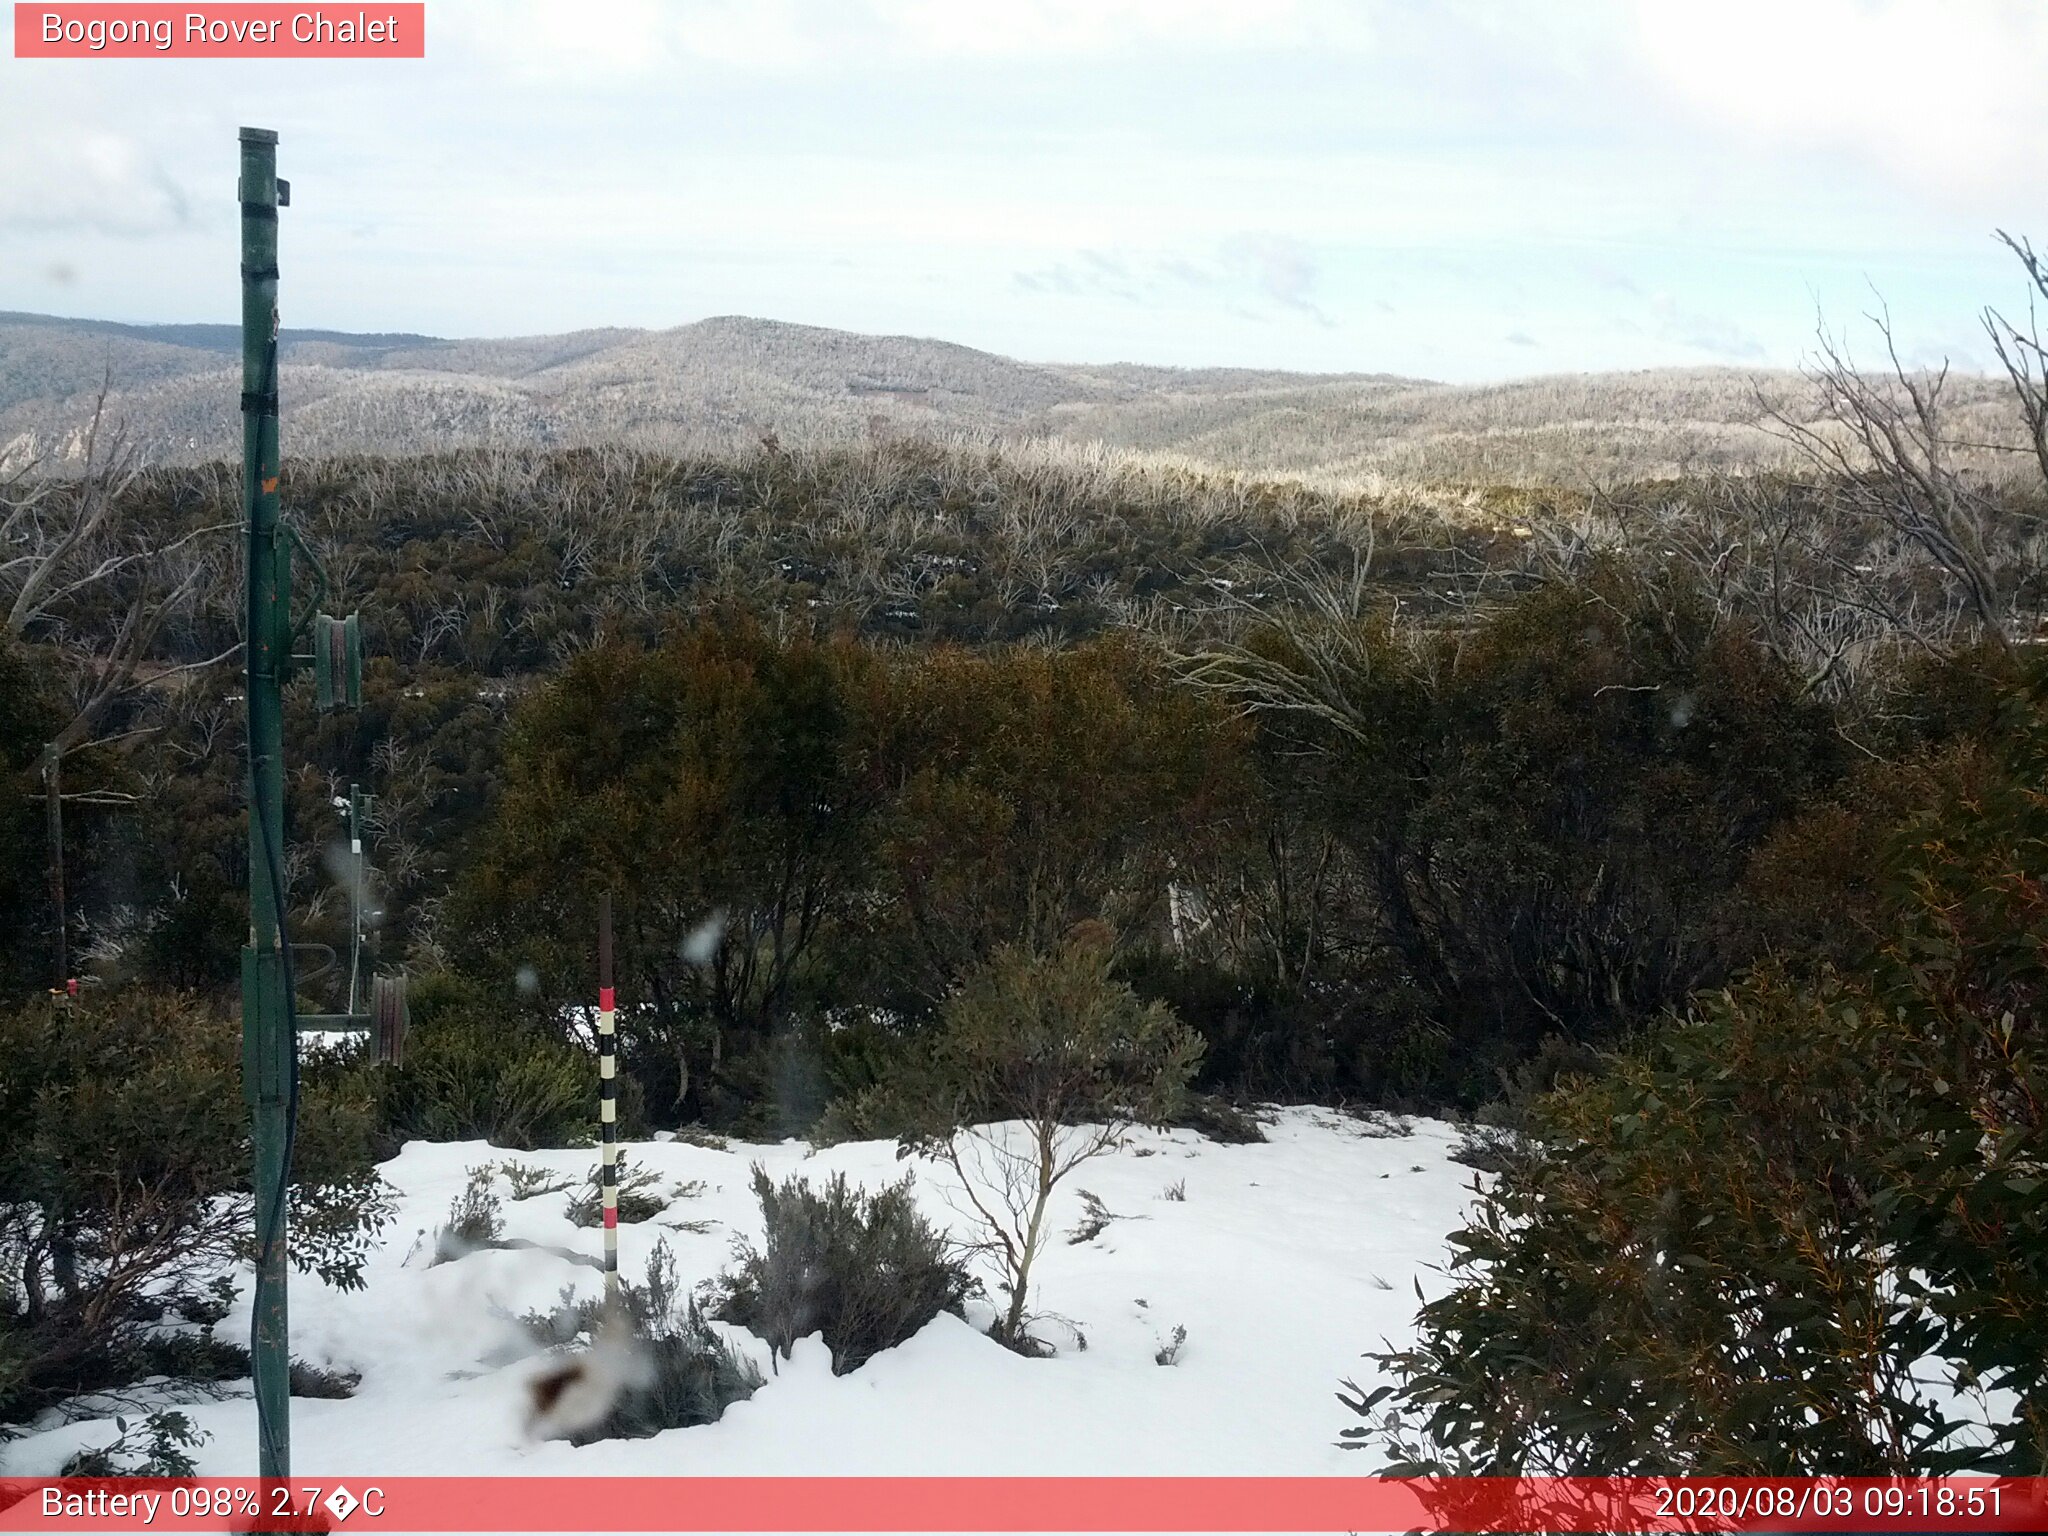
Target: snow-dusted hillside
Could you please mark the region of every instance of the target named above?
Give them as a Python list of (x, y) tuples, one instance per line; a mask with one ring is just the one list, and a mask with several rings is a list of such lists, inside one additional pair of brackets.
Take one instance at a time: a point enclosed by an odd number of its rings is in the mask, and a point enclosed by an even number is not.
[[(1066, 1318), (1086, 1336), (1085, 1350), (1056, 1322), (1039, 1330), (1061, 1347), (1052, 1359), (1023, 1359), (949, 1316), (845, 1377), (832, 1377), (823, 1344), (808, 1339), (775, 1371), (765, 1345), (738, 1331), (769, 1380), (716, 1424), (584, 1447), (527, 1441), (520, 1426), (524, 1384), (545, 1358), (514, 1318), (554, 1306), (563, 1287), (599, 1294), (599, 1270), (538, 1248), (490, 1249), (430, 1267), (431, 1237), (475, 1165), (514, 1158), (580, 1182), (594, 1165), (592, 1148), (510, 1155), (479, 1143), (411, 1144), (383, 1170), (399, 1194), (399, 1216), (370, 1262), (367, 1290), (347, 1295), (294, 1275), (290, 1306), (295, 1356), (362, 1375), (354, 1398), (293, 1401), (294, 1473), (303, 1475), (580, 1474), (1308, 1474), (1370, 1471), (1364, 1455), (1334, 1445), (1351, 1419), (1332, 1396), (1342, 1376), (1371, 1377), (1361, 1353), (1407, 1337), (1417, 1293), (1439, 1293), (1445, 1234), (1457, 1225), (1474, 1175), (1447, 1157), (1456, 1133), (1441, 1122), (1374, 1123), (1315, 1109), (1274, 1113), (1263, 1145), (1218, 1145), (1186, 1132), (1136, 1134), (1126, 1148), (1084, 1166), (1058, 1195), (1054, 1237), (1036, 1271), (1034, 1310)], [(628, 1158), (671, 1184), (702, 1181), (703, 1190), (622, 1233), (622, 1269), (637, 1280), (656, 1241), (666, 1234), (687, 1284), (724, 1268), (735, 1230), (759, 1237), (748, 1164), (879, 1185), (901, 1175), (892, 1143), (709, 1147), (666, 1141), (631, 1145)], [(210, 1438), (195, 1457), (202, 1476), (254, 1473), (255, 1419), (247, 1391), (185, 1408)], [(567, 1219), (568, 1193), (504, 1201), (506, 1236), (597, 1256), (600, 1235)], [(111, 1419), (54, 1426), (6, 1448), (10, 1473), (49, 1475), (77, 1448), (113, 1438)], [(949, 1175), (917, 1162), (920, 1198), (932, 1219), (970, 1230), (948, 1203)], [(1085, 1188), (1119, 1217), (1090, 1242), (1069, 1244)], [(219, 1326), (224, 1337), (247, 1338), (246, 1284), (241, 1307)], [(1177, 1326), (1188, 1331), (1176, 1365), (1154, 1360)]]

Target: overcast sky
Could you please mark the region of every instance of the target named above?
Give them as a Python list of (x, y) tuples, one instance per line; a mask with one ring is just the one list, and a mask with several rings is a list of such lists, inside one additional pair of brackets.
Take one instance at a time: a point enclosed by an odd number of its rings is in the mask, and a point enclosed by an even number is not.
[(0, 54), (0, 307), (145, 322), (236, 319), (235, 127), (274, 126), (295, 199), (282, 227), (285, 324), (482, 336), (673, 324), (733, 312), (866, 331), (933, 335), (1025, 358), (1379, 370), (1459, 380), (1674, 363), (1794, 365), (1808, 349), (1818, 309), (1846, 326), (1883, 295), (1913, 356), (1983, 364), (1982, 305), (2022, 301), (2016, 266), (1991, 239), (1997, 226), (2048, 237), (2048, 7), (2037, 0), (1382, 0), (734, 0), (730, 3), (430, 0), (425, 61), (23, 61)]

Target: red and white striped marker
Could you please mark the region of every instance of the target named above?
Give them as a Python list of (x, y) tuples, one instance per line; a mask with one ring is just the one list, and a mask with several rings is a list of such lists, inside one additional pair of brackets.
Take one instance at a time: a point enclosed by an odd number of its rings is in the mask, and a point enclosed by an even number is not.
[(616, 1306), (618, 1299), (618, 1166), (615, 1043), (615, 996), (613, 982), (611, 896), (606, 892), (600, 901), (598, 1046), (600, 1061), (601, 1198), (603, 1218), (606, 1298), (608, 1306)]

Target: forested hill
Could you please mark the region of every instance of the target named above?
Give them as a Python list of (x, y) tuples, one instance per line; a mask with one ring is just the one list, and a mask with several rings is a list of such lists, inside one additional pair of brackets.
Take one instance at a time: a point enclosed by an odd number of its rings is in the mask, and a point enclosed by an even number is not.
[[(1319, 375), (1260, 370), (1029, 363), (933, 339), (875, 336), (740, 317), (718, 317), (663, 331), (612, 329), (497, 340), (287, 329), (282, 335), (284, 430), (293, 454), (403, 454), (475, 446), (520, 447), (616, 442), (668, 450), (730, 447), (763, 438), (840, 441), (899, 434), (1064, 439), (1260, 474), (1310, 475), (1353, 483), (1590, 484), (1784, 463), (1787, 446), (1767, 428), (1758, 395), (1804, 400), (1798, 377), (1704, 368), (1555, 376), (1485, 385), (1455, 385), (1367, 372)], [(60, 454), (77, 440), (103, 378), (112, 375), (118, 417), (158, 462), (230, 457), (237, 452), (238, 329), (224, 324), (145, 326), (0, 312), (0, 443), (29, 432)], [(2002, 397), (1985, 380), (1952, 381), (1953, 402), (1967, 412), (2001, 410)]]

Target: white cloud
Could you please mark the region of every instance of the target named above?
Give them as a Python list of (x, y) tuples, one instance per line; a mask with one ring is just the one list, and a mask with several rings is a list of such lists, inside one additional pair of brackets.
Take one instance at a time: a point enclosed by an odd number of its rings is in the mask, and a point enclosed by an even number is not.
[(582, 83), (649, 77), (702, 62), (779, 72), (967, 59), (1024, 61), (1098, 58), (1151, 49), (1198, 51), (1364, 48), (1374, 37), (1368, 0), (683, 0), (615, 0), (570, 4), (560, 0), (493, 0), (490, 4), (442, 2), (431, 13), (430, 49), (441, 41), (527, 77), (553, 76)]
[(2048, 68), (2048, 8), (2032, 0), (1716, 0), (1712, 5), (1640, 0), (1633, 11), (1638, 41), (1648, 66), (1693, 112), (1773, 151), (1842, 151), (1941, 204), (2022, 208), (2048, 192), (2048, 167), (2039, 152), (2048, 131), (2048, 95), (2040, 87)]
[(0, 228), (15, 233), (88, 231), (118, 236), (142, 236), (174, 231), (190, 223), (194, 214), (183, 191), (133, 136), (107, 129), (59, 132), (31, 126), (18, 116), (0, 124), (0, 167)]
[(1338, 0), (1010, 0), (984, 6), (955, 0), (875, 0), (873, 10), (896, 50), (929, 56), (1056, 57), (1152, 48), (1203, 49), (1326, 47), (1359, 48), (1373, 38), (1372, 5)]
[(1764, 361), (1768, 351), (1759, 339), (1741, 326), (1725, 318), (1693, 311), (1668, 292), (1661, 291), (1651, 296), (1649, 307), (1663, 338), (1724, 361), (1754, 363)]
[(915, 331), (1045, 357), (1127, 356), (1470, 375), (1512, 368), (1798, 356), (1816, 307), (1853, 315), (1874, 281), (1934, 337), (1964, 330), (2007, 273), (1987, 231), (2048, 203), (2048, 163), (2030, 155), (2048, 136), (2048, 5), (1787, 0), (981, 0), (435, 0), (426, 61), (382, 64), (0, 60), (0, 307), (49, 308), (61, 268), (67, 308), (131, 319), (231, 318), (233, 126), (276, 126), (299, 194), (289, 229), (290, 302), (295, 323), (501, 334), (751, 313), (871, 330)]
[(1223, 245), (1222, 256), (1227, 263), (1250, 277), (1264, 298), (1310, 318), (1327, 327), (1334, 324), (1316, 301), (1320, 272), (1315, 258), (1301, 242), (1284, 235), (1269, 233), (1250, 233), (1233, 237)]

